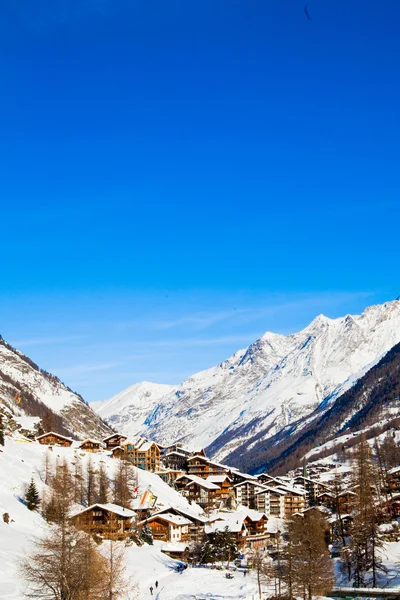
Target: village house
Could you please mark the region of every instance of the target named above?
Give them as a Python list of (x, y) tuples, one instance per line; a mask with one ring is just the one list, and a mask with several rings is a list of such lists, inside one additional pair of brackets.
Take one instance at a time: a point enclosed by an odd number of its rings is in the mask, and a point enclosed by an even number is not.
[(45, 445), (53, 445), (58, 446), (69, 447), (73, 444), (73, 440), (60, 434), (53, 432), (48, 432), (36, 437), (36, 439), (40, 444)]
[(71, 521), (77, 529), (81, 529), (92, 534), (96, 534), (108, 539), (124, 539), (128, 534), (135, 517), (135, 511), (111, 503), (109, 504), (95, 504), (82, 510), (71, 517)]
[(234, 486), (239, 483), (241, 483), (245, 481), (249, 481), (249, 480), (257, 482), (257, 477), (241, 472), (235, 468), (231, 468), (231, 475), (232, 481)]
[(154, 540), (168, 542), (185, 542), (189, 540), (189, 527), (191, 523), (190, 520), (181, 515), (173, 514), (170, 512), (166, 512), (150, 516), (147, 520), (138, 523), (138, 526), (142, 526), (148, 524), (151, 529)]
[(187, 461), (189, 456), (181, 451), (176, 450), (172, 450), (163, 455), (163, 462), (167, 470), (168, 469), (179, 471), (186, 472), (188, 467)]
[(317, 496), (317, 503), (320, 505), (324, 506), (329, 509), (333, 510), (336, 504), (334, 495), (332, 493), (324, 491), (325, 492), (323, 492)]
[(232, 479), (226, 474), (219, 475), (212, 475), (207, 477), (206, 481), (215, 484), (218, 488), (215, 494), (217, 506), (231, 508), (234, 503), (235, 498), (235, 494), (234, 490), (232, 486)]
[(170, 469), (162, 469), (158, 471), (156, 471), (156, 473), (162, 480), (168, 484), (168, 485), (173, 486), (178, 477), (180, 477), (185, 474), (183, 471)]
[(255, 510), (257, 503), (256, 498), (256, 494), (264, 489), (269, 489), (263, 485), (256, 479), (254, 480), (244, 480), (241, 482), (234, 485), (234, 489), (237, 503), (238, 504), (248, 507)]
[(275, 481), (274, 477), (271, 476), (266, 473), (262, 473), (256, 476), (256, 477), (259, 483), (263, 484), (264, 485), (268, 485), (272, 482)]
[(174, 515), (179, 515), (189, 520), (190, 524), (188, 525), (189, 531), (189, 541), (201, 541), (204, 536), (204, 527), (209, 521), (207, 516), (200, 515), (188, 509), (187, 510), (169, 506), (167, 506), (152, 515), (153, 516), (166, 513), (170, 513)]
[(102, 442), (95, 440), (91, 439), (87, 439), (80, 443), (79, 448), (84, 451), (93, 453), (101, 451), (103, 448)]
[(303, 488), (307, 492), (308, 500), (311, 503), (315, 502), (319, 494), (325, 491), (328, 492), (330, 491), (330, 487), (323, 483), (305, 476), (301, 475), (294, 478), (293, 481), (293, 485)]
[(210, 519), (209, 524), (205, 526), (205, 534), (208, 535), (221, 531), (227, 531), (232, 533), (239, 551), (243, 551), (246, 544), (246, 539), (248, 532), (245, 523), (246, 516), (244, 513), (232, 512), (230, 513), (220, 513), (213, 515)]
[(175, 483), (179, 491), (191, 502), (195, 502), (201, 506), (206, 511), (210, 511), (217, 507), (218, 503), (217, 492), (220, 488), (217, 485), (206, 479), (201, 478), (194, 475), (182, 475), (184, 476), (178, 477)]
[(282, 489), (285, 493), (284, 500), (284, 504), (285, 508), (284, 513), (284, 518), (290, 518), (294, 513), (301, 512), (306, 508), (306, 493), (301, 490), (293, 488), (282, 488), (277, 489)]
[(337, 499), (337, 504), (340, 514), (350, 514), (354, 507), (356, 497), (356, 493), (350, 490), (344, 490), (338, 494)]
[(123, 459), (125, 456), (125, 452), (124, 448), (120, 446), (115, 446), (111, 451), (111, 457), (117, 459)]
[(140, 437), (135, 443), (129, 442), (125, 442), (123, 445), (125, 450), (125, 454), (128, 460), (132, 462), (135, 467), (152, 472), (160, 471), (160, 450), (158, 446), (155, 442), (148, 441)]
[(127, 440), (127, 436), (120, 434), (116, 433), (109, 436), (102, 441), (105, 445), (107, 450), (112, 450), (118, 447), (122, 447), (122, 444)]
[(249, 548), (261, 548), (266, 546), (267, 541), (270, 537), (270, 533), (268, 531), (268, 518), (266, 514), (248, 508), (244, 523), (247, 529), (246, 546)]
[(400, 492), (400, 466), (390, 469), (389, 472), (389, 491), (393, 493), (396, 493)]
[(211, 475), (217, 475), (226, 474), (231, 477), (231, 469), (225, 465), (211, 461), (204, 456), (197, 454), (188, 458), (188, 474), (200, 477), (204, 479)]
[(279, 518), (284, 518), (285, 514), (285, 492), (277, 488), (273, 488), (264, 486), (262, 490), (255, 493), (255, 507), (257, 511), (264, 513), (268, 516), (271, 516)]

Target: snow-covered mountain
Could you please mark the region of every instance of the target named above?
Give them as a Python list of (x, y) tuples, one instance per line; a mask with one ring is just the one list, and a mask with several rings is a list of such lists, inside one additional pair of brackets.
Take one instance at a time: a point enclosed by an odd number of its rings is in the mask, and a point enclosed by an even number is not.
[(75, 393), (66, 386), (55, 376), (40, 369), (31, 359), (15, 349), (0, 337), (0, 409), (2, 405), (12, 412), (16, 416), (35, 416), (45, 419), (48, 427), (64, 431), (79, 438), (100, 436), (100, 438), (110, 434), (111, 430), (84, 401), (81, 396)]
[(268, 333), (247, 348), (238, 352), (217, 366), (193, 375), (160, 399), (148, 415), (141, 433), (164, 443), (179, 440), (192, 447), (210, 447), (212, 454), (221, 460), (244, 443), (252, 439), (256, 442), (271, 437), (287, 425), (307, 416), (323, 401), (327, 408), (338, 395), (348, 388), (400, 340), (400, 301), (396, 300), (367, 308), (361, 315), (332, 319), (320, 315), (299, 333), (286, 336)]
[(131, 386), (106, 401), (99, 401), (91, 403), (91, 407), (104, 419), (119, 432), (129, 436), (133, 437), (143, 429), (145, 419), (153, 410), (161, 398), (165, 396), (176, 389), (175, 386), (146, 382), (142, 382)]

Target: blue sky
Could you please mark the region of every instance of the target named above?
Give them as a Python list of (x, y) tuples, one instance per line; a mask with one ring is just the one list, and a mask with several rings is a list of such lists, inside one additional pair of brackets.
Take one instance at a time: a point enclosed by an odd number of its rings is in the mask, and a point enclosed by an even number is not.
[(306, 19), (301, 1), (289, 0), (192, 0), (87, 0), (51, 1), (4, 0), (0, 5), (0, 107), (2, 118), (0, 142), (1, 261), (0, 282), (0, 334), (91, 400), (103, 399), (142, 379), (171, 383), (223, 359), (267, 330), (287, 333), (303, 327), (319, 312), (334, 317), (399, 296), (398, 269), (400, 86), (398, 71), (400, 55), (400, 4), (394, 0), (381, 2), (317, 0), (307, 2), (312, 22)]

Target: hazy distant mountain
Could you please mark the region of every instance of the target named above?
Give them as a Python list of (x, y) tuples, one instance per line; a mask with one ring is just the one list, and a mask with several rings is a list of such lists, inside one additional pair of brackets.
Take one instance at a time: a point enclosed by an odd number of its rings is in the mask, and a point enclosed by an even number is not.
[(142, 382), (133, 385), (107, 400), (95, 402), (91, 403), (91, 407), (104, 419), (108, 422), (119, 432), (132, 437), (136, 435), (144, 426), (144, 422), (146, 418), (163, 396), (176, 389), (176, 387), (170, 385), (156, 384), (148, 382)]
[[(231, 456), (236, 449), (235, 457), (239, 455), (243, 444), (248, 452), (256, 442), (270, 438), (288, 425), (308, 416), (321, 402), (327, 410), (338, 395), (347, 389), (392, 347), (400, 341), (400, 300), (367, 308), (359, 317), (349, 315), (334, 320), (320, 315), (307, 327), (298, 333), (287, 336), (268, 333), (244, 350), (239, 351), (219, 365), (191, 376), (181, 384), (164, 395), (149, 409), (141, 433), (164, 443), (179, 439), (191, 447), (209, 447), (212, 454), (221, 460)], [(135, 399), (134, 417), (136, 428), (138, 407)], [(106, 418), (112, 423), (112, 406)]]

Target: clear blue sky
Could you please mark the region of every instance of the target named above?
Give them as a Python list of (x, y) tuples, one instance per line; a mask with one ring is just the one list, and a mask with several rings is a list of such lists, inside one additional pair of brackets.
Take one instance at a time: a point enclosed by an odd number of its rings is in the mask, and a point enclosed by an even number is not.
[(171, 384), (230, 355), (268, 329), (285, 333), (299, 329), (320, 312), (335, 317), (399, 295), (400, 3), (396, 0), (308, 0), (311, 22), (306, 19), (302, 0), (35, 0), (2, 0), (0, 7), (0, 189), (1, 215), (0, 331), (5, 338), (92, 400), (102, 399), (143, 378)]

